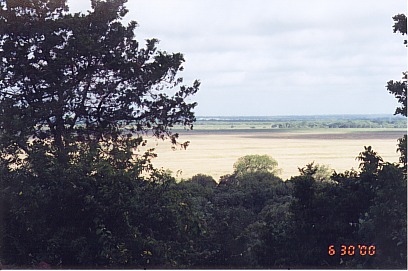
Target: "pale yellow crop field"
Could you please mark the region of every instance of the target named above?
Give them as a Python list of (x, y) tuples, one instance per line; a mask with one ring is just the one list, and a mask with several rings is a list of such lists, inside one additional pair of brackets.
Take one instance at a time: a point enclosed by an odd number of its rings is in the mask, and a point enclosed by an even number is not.
[(242, 132), (220, 133), (216, 132), (200, 133), (185, 133), (180, 136), (180, 141), (190, 141), (190, 146), (185, 150), (172, 150), (169, 142), (150, 140), (149, 147), (155, 147), (158, 157), (152, 160), (154, 165), (159, 168), (170, 169), (178, 179), (187, 178), (200, 173), (210, 175), (218, 181), (220, 176), (232, 173), (234, 163), (239, 157), (250, 154), (267, 154), (277, 160), (282, 171), (280, 177), (285, 180), (298, 174), (298, 167), (302, 167), (311, 162), (328, 165), (339, 173), (352, 168), (357, 169), (359, 162), (355, 159), (365, 146), (371, 146), (388, 162), (398, 162), (399, 155), (396, 151), (397, 139), (405, 132), (401, 131), (392, 131), (368, 132), (344, 129), (342, 130), (299, 132), (280, 133), (270, 132)]

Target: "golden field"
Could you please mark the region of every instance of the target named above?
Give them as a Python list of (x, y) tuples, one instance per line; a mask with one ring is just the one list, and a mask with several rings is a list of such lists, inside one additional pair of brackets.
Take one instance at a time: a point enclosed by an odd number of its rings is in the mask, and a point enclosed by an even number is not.
[(312, 129), (310, 130), (276, 131), (271, 130), (222, 131), (187, 131), (180, 134), (180, 142), (190, 141), (190, 145), (186, 150), (178, 148), (172, 150), (170, 142), (149, 139), (148, 147), (154, 147), (158, 157), (152, 160), (154, 165), (159, 168), (170, 169), (178, 179), (186, 179), (200, 173), (210, 175), (218, 181), (220, 176), (233, 172), (233, 164), (239, 157), (250, 154), (267, 154), (277, 160), (282, 171), (280, 177), (285, 180), (298, 174), (298, 167), (302, 167), (311, 162), (328, 165), (339, 173), (352, 168), (358, 169), (359, 162), (355, 159), (365, 146), (372, 146), (386, 162), (398, 162), (399, 155), (396, 151), (397, 139), (403, 135), (405, 131), (400, 129), (378, 129), (374, 130), (366, 129)]

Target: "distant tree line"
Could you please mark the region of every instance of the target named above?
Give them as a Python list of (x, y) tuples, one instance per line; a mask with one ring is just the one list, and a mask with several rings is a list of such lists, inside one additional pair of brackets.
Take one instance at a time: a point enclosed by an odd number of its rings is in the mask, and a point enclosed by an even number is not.
[(406, 128), (406, 119), (398, 119), (396, 120), (348, 120), (326, 121), (298, 121), (275, 123), (271, 123), (271, 128)]
[(194, 126), (198, 129), (205, 127), (214, 127), (215, 129), (242, 128), (255, 128), (288, 129), (330, 128), (406, 128), (407, 123), (405, 118), (390, 118), (392, 119), (383, 118), (381, 119), (346, 119), (328, 120), (324, 119), (312, 120), (293, 120), (271, 121), (266, 120), (264, 121), (247, 121), (243, 120), (235, 121), (197, 121)]

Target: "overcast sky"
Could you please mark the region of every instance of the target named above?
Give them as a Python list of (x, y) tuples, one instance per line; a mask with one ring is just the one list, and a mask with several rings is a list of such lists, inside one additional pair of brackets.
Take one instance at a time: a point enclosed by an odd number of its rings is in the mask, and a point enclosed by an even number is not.
[[(257, 116), (288, 115), (343, 114), (393, 114), (397, 105), (396, 99), (384, 88), (388, 80), (401, 80), (402, 71), (406, 70), (407, 52), (402, 35), (393, 33), (393, 15), (407, 12), (406, 0), (233, 0), (128, 0), (126, 21), (133, 20), (139, 24), (135, 36), (140, 42), (148, 38), (160, 39), (159, 50), (183, 53), (186, 59), (184, 72), (180, 74), (189, 86), (196, 78), (202, 82), (200, 90), (192, 100), (197, 101), (196, 116)], [(68, 0), (71, 11), (86, 11), (91, 8), (89, 2), (82, 0)]]

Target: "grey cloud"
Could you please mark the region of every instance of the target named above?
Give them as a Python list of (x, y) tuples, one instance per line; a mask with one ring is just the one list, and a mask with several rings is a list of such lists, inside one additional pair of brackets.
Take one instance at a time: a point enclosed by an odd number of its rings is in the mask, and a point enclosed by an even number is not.
[[(216, 114), (221, 115), (240, 114), (244, 115), (291, 114), (309, 113), (311, 108), (320, 114), (343, 113), (393, 113), (395, 108), (394, 98), (388, 94), (384, 86), (388, 80), (400, 78), (401, 71), (405, 69), (406, 50), (400, 37), (392, 32), (392, 15), (406, 11), (406, 2), (398, 0), (352, 0), (233, 0), (129, 0), (127, 6), (130, 11), (126, 19), (137, 21), (140, 26), (135, 33), (139, 40), (152, 37), (160, 39), (159, 49), (184, 53), (186, 59), (185, 70), (182, 75), (187, 83), (199, 78), (203, 83), (197, 98), (199, 105), (196, 113), (206, 115)], [(69, 0), (73, 3), (84, 0)], [(336, 104), (328, 106), (334, 99)], [(371, 105), (365, 104), (368, 99)]]

